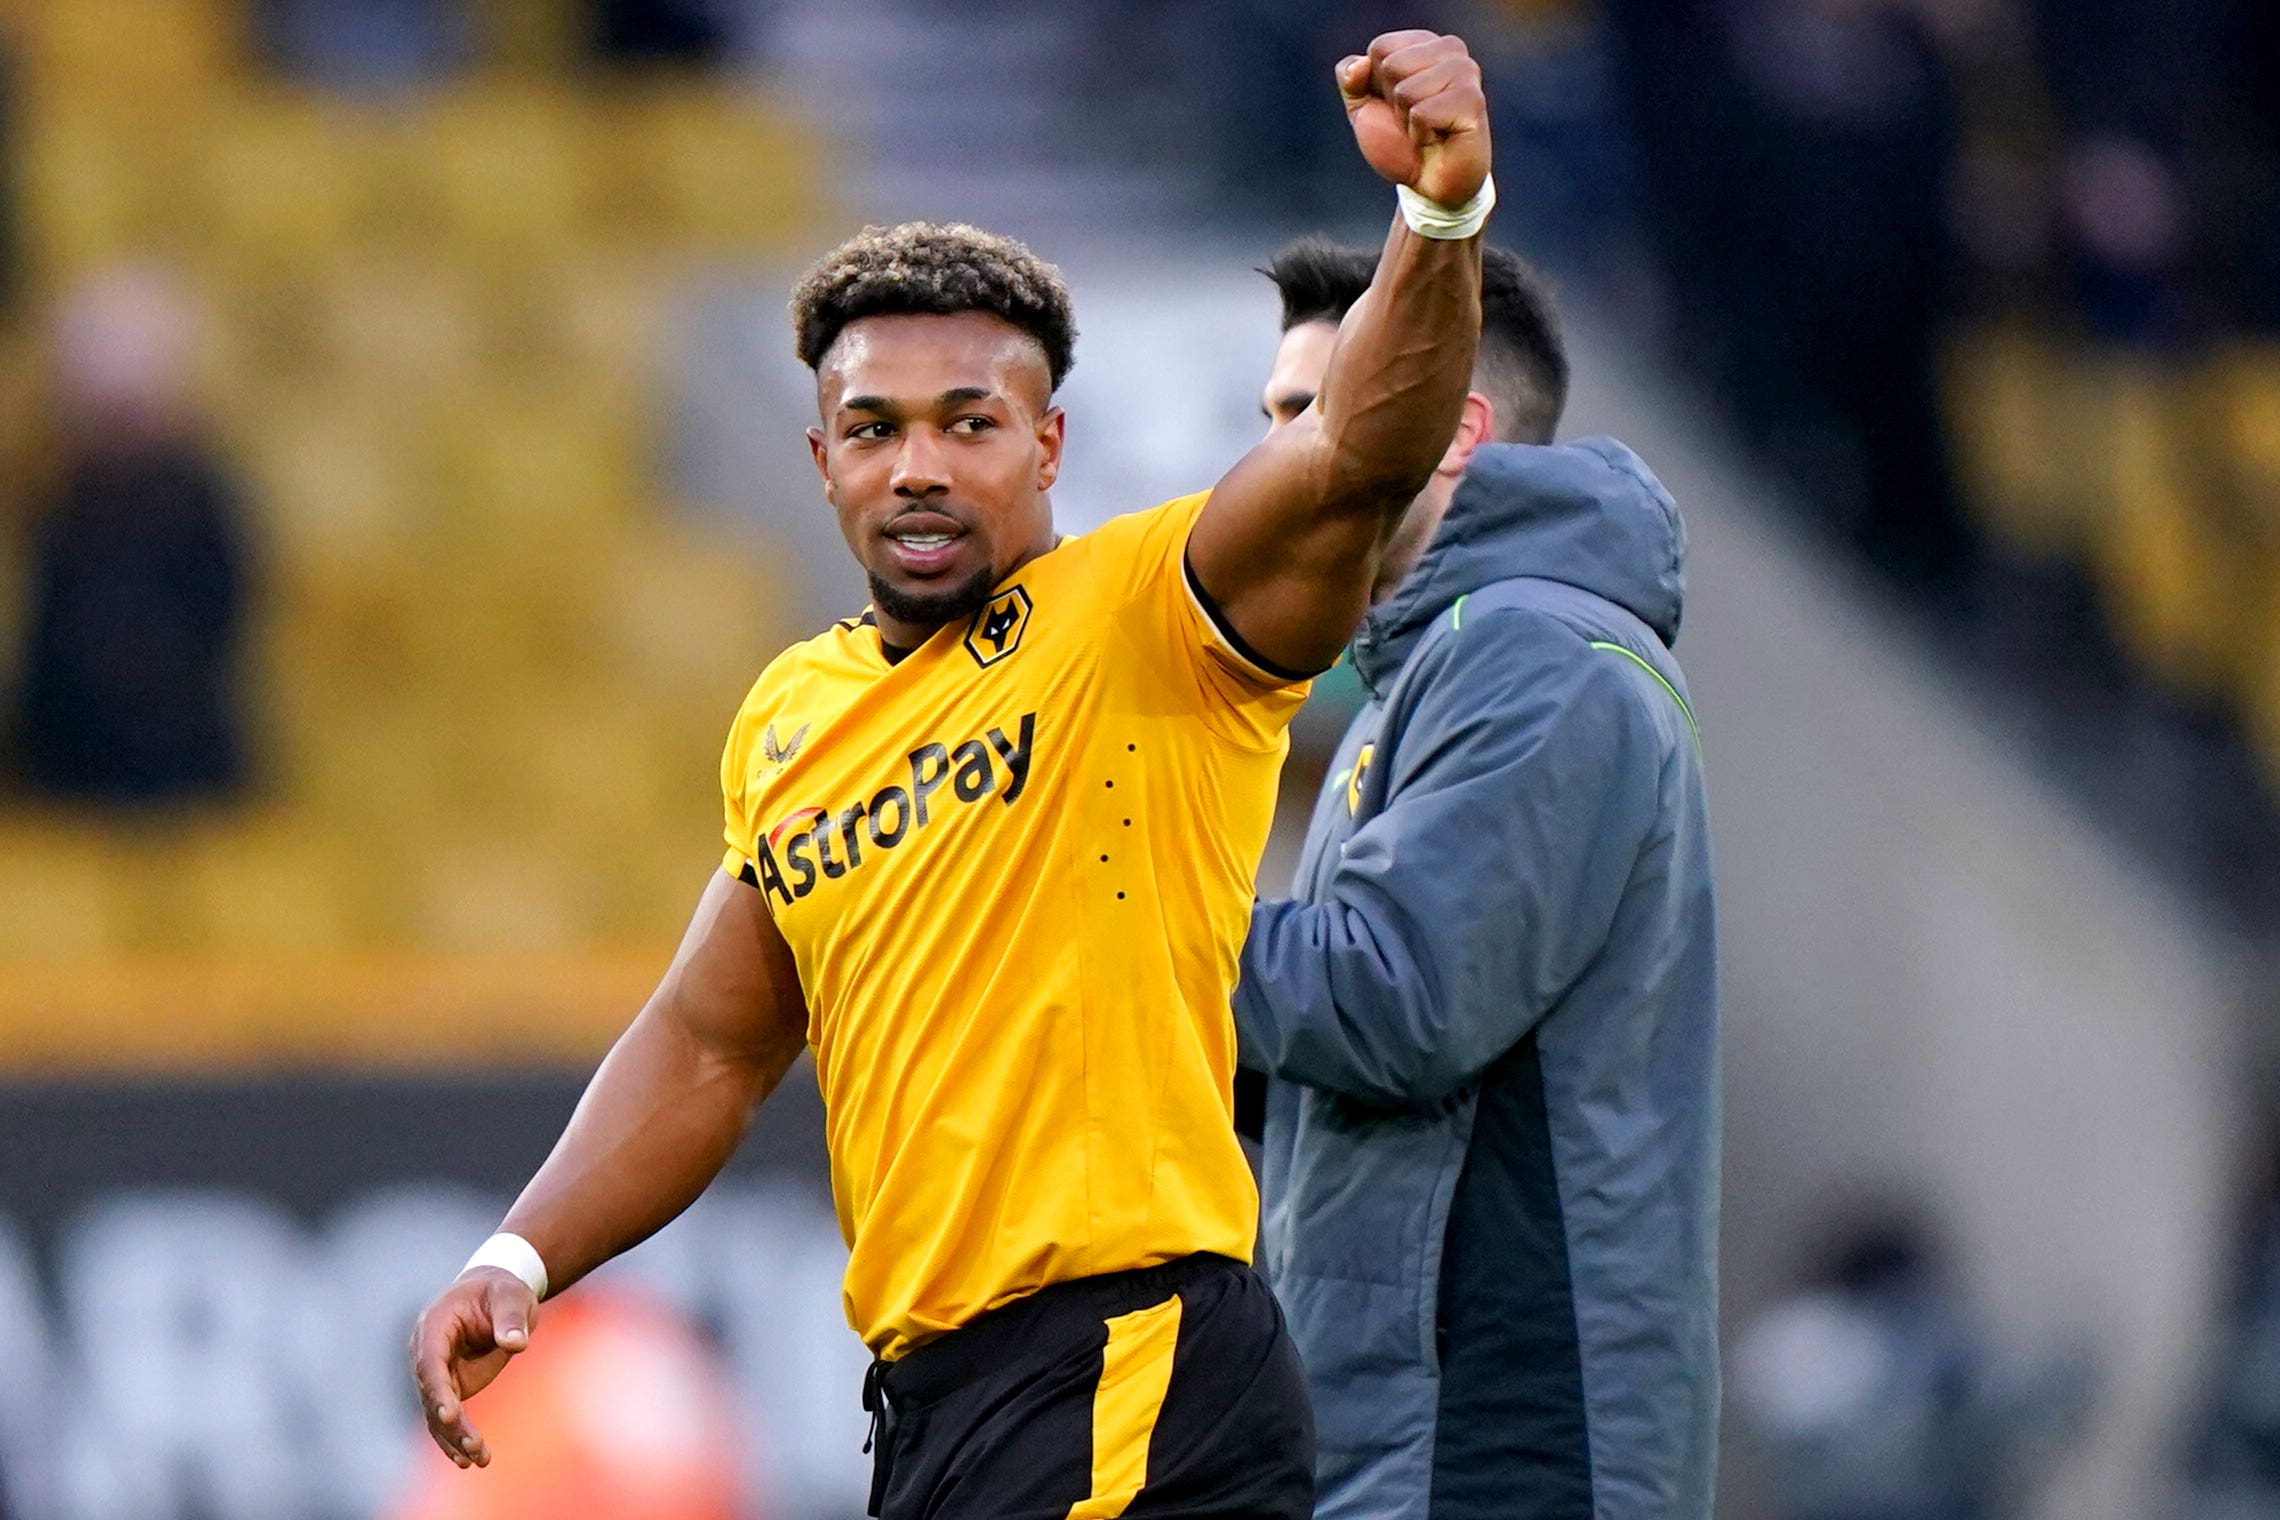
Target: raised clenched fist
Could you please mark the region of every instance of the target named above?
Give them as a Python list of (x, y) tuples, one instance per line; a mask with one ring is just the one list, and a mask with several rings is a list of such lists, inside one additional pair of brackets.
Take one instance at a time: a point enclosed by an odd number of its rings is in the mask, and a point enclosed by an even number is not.
[(1378, 36), (1365, 54), (1344, 58), (1335, 71), (1347, 113), (1364, 157), (1381, 176), (1445, 207), (1466, 204), (1481, 188), (1490, 170), (1490, 137), (1481, 72), (1462, 39), (1425, 30), (1403, 30)]

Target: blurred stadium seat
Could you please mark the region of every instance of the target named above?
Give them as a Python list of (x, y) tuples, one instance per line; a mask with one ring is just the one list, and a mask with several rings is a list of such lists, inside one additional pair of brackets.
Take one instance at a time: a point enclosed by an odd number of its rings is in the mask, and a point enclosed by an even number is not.
[(683, 245), (712, 254), (791, 243), (814, 221), (822, 203), (814, 167), (823, 157), (811, 133), (791, 114), (757, 93), (716, 84), (680, 88), (628, 87), (614, 97), (604, 96), (606, 115), (592, 141), (608, 227), (620, 242), (648, 243), (651, 228), (665, 227)]
[(283, 272), (315, 269), (337, 250), (348, 247), (373, 214), (364, 202), (372, 189), (353, 124), (319, 101), (281, 91), (264, 90), (233, 100), (210, 118), (204, 141), (194, 156), (199, 182), (189, 196), (198, 261), (245, 283), (262, 282)]
[[(557, 953), (600, 943), (668, 946), (710, 859), (712, 774), (726, 720), (753, 673), (784, 637), (749, 541), (674, 512), (656, 472), (669, 311), (681, 283), (713, 259), (768, 260), (796, 245), (822, 208), (810, 138), (764, 90), (673, 74), (601, 82), (572, 75), (570, 10), (541, 3), (496, 7), (494, 64), (468, 78), (384, 102), (330, 95), (267, 75), (251, 55), (243, 6), (224, 0), (76, 0), (69, 5), (10, 4), (20, 35), (22, 182), (35, 304), (122, 260), (161, 260), (180, 269), (207, 309), (200, 372), (220, 429), (252, 480), (268, 572), (256, 661), (266, 800), (243, 817), (143, 820), (126, 833), (68, 820), (14, 818), (0, 834), (0, 966), (151, 957), (251, 966), (364, 956)], [(0, 353), (11, 409), (0, 457), (29, 457), (37, 348), (15, 338)]]
[(407, 147), (420, 172), (405, 188), (426, 194), (439, 238), (463, 260), (520, 270), (555, 254), (566, 238), (575, 240), (592, 221), (584, 103), (538, 81), (516, 81), (452, 91), (423, 111), (407, 136)]
[(1954, 429), (1963, 479), (1988, 528), (2012, 552), (2038, 562), (2080, 555), (2093, 512), (2070, 461), (2080, 441), (2095, 435), (2091, 419), (2094, 402), (2070, 350), (2052, 334), (2024, 322), (2002, 322), (1967, 332), (1950, 344), (1945, 367), (1946, 410)]
[(2225, 661), (2234, 646), (2228, 614), (2234, 604), (2220, 593), (2231, 577), (2230, 547), (2219, 538), (2208, 491), (2197, 488), (2209, 468), (2186, 424), (2186, 402), (2175, 377), (2145, 363), (2110, 361), (2099, 368), (2103, 413), (2100, 429), (2107, 495), (2094, 548), (2095, 562), (2111, 616), (2125, 640), (2155, 674), (2179, 690), (2208, 697), (2222, 692)]
[(133, 882), (107, 831), (40, 819), (19, 819), (0, 827), (0, 957), (12, 965), (27, 962), (91, 963), (119, 948), (121, 910)]
[(2170, 359), (2101, 349), (2044, 324), (2012, 319), (1967, 330), (1949, 346), (1945, 404), (1970, 502), (1994, 541), (2030, 563), (2076, 562), (2092, 576), (2122, 644), (2143, 669), (2183, 698), (2232, 706), (2242, 713), (2270, 773), (2280, 777), (2280, 729), (2272, 670), (2280, 656), (2280, 347), (2241, 338), (2200, 359)]
[(46, 90), (145, 112), (162, 104), (177, 112), (185, 102), (211, 98), (238, 83), (242, 63), (244, 7), (229, 0), (71, 0), (67, 4), (33, 3), (20, 7), (20, 44), (26, 51), (26, 71)]
[(21, 179), (27, 251), (34, 270), (56, 280), (166, 245), (159, 196), (160, 186), (183, 184), (186, 156), (132, 119), (78, 105), (60, 104), (42, 112), (34, 128), (23, 133)]

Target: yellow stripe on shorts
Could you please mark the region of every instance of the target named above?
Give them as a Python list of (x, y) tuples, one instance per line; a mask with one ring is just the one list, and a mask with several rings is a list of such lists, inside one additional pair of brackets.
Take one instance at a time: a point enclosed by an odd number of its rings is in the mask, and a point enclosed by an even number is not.
[(1151, 1437), (1171, 1380), (1182, 1303), (1176, 1295), (1155, 1306), (1110, 1319), (1102, 1373), (1093, 1404), (1092, 1491), (1069, 1510), (1068, 1520), (1111, 1520), (1122, 1515), (1144, 1485)]

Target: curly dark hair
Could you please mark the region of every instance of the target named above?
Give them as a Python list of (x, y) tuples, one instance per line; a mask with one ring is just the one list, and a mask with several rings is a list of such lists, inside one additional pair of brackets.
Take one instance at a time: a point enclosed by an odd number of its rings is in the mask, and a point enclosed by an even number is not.
[(815, 370), (843, 329), (856, 320), (876, 315), (947, 314), (975, 311), (993, 314), (1036, 339), (1043, 349), (1056, 390), (1073, 366), (1076, 333), (1068, 290), (1059, 270), (1018, 241), (962, 223), (907, 222), (891, 227), (869, 226), (819, 261), (796, 284), (790, 302), (798, 356)]

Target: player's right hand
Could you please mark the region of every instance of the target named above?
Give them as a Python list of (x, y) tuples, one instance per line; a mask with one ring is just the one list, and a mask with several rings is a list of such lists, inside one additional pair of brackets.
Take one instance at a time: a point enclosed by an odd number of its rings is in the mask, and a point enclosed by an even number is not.
[(489, 1465), (489, 1446), (466, 1417), (465, 1401), (493, 1381), (511, 1357), (528, 1347), (539, 1305), (529, 1286), (511, 1273), (496, 1267), (478, 1267), (462, 1274), (422, 1313), (411, 1340), (412, 1370), (430, 1435), (461, 1469)]
[(1423, 30), (1403, 30), (1375, 37), (1366, 54), (1350, 56), (1337, 65), (1336, 77), (1358, 145), (1372, 168), (1389, 181), (1409, 187), (1433, 203), (1450, 208), (1465, 205), (1479, 192), (1490, 170), (1490, 133), (1481, 70), (1461, 38)]

